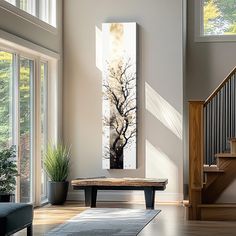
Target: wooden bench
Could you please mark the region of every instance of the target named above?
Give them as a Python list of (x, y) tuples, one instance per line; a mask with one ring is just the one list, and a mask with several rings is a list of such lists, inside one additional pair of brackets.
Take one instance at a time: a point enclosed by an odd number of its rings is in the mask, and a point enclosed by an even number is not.
[(85, 194), (85, 206), (96, 207), (97, 190), (143, 190), (145, 195), (146, 209), (154, 209), (155, 201), (155, 190), (161, 191), (165, 190), (168, 180), (166, 179), (157, 179), (135, 178), (86, 178), (84, 179), (80, 179), (72, 180), (71, 184), (72, 184), (74, 190), (84, 190)]

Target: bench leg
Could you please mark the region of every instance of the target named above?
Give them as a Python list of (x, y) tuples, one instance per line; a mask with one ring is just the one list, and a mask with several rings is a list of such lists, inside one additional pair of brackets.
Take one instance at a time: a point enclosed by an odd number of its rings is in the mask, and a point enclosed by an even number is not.
[(31, 223), (27, 228), (27, 236), (32, 236), (33, 234), (33, 228)]
[(93, 187), (87, 187), (84, 189), (85, 193), (85, 204), (88, 208), (90, 206), (91, 208), (96, 207), (97, 192), (97, 188)]
[(154, 209), (155, 199), (155, 189), (151, 187), (146, 187), (144, 190), (145, 195), (146, 209)]

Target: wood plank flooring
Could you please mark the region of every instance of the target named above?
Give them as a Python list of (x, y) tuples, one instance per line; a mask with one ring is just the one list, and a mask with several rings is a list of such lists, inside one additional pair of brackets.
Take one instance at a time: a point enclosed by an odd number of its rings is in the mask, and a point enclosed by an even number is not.
[[(182, 205), (174, 204), (160, 204), (156, 205), (156, 209), (161, 209), (162, 211), (154, 220), (143, 229), (139, 236), (212, 236), (232, 236), (236, 235), (236, 222), (218, 222), (196, 221), (185, 221), (185, 210)], [(63, 206), (53, 206), (47, 205), (43, 207), (35, 209), (34, 214), (34, 236), (42, 236), (46, 232), (59, 224), (60, 224), (83, 211), (88, 208), (85, 208), (83, 203), (73, 202), (68, 202)], [(97, 207), (110, 207), (133, 208), (145, 208), (145, 204), (133, 204), (125, 202), (121, 203), (113, 202), (98, 202)], [(26, 231), (24, 230), (14, 235), (21, 236), (26, 236)]]

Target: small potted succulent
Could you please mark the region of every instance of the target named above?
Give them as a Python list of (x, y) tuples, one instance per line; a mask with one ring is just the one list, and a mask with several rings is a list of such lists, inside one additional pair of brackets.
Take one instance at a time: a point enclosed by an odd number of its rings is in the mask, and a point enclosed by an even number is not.
[(69, 182), (68, 184), (67, 178), (69, 173), (70, 163), (70, 149), (65, 146), (66, 145), (60, 144), (55, 145), (49, 144), (46, 151), (44, 159), (44, 168), (50, 180), (48, 182), (48, 201), (53, 205), (61, 205), (66, 201)]
[(10, 148), (5, 148), (1, 150), (0, 151), (0, 202), (10, 202), (11, 197), (14, 193), (16, 184), (16, 178), (18, 175), (16, 160), (16, 150), (15, 146), (11, 146)]

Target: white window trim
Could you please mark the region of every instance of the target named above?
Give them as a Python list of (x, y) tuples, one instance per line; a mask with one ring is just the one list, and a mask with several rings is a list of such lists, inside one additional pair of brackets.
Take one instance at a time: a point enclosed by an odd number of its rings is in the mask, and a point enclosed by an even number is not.
[(204, 30), (203, 25), (204, 27), (203, 20), (203, 12), (204, 0), (196, 0), (198, 1), (194, 1), (195, 21), (194, 27), (195, 29), (195, 42), (229, 42), (236, 41), (236, 35), (204, 35)]
[[(21, 9), (9, 3), (4, 0), (0, 0), (0, 8), (1, 8), (31, 23), (51, 33), (56, 34), (58, 33), (58, 28), (51, 25), (45, 22)], [(58, 25), (58, 22), (56, 18), (56, 25)]]
[(0, 39), (0, 43), (1, 43), (11, 49), (13, 49), (17, 51), (21, 51), (20, 50), (24, 52), (32, 55), (32, 54), (45, 57), (45, 60), (55, 59), (59, 60), (60, 59), (60, 55), (58, 53), (40, 46), (35, 44), (31, 42), (14, 35), (9, 33), (5, 31), (0, 29), (0, 34), (1, 38)]

